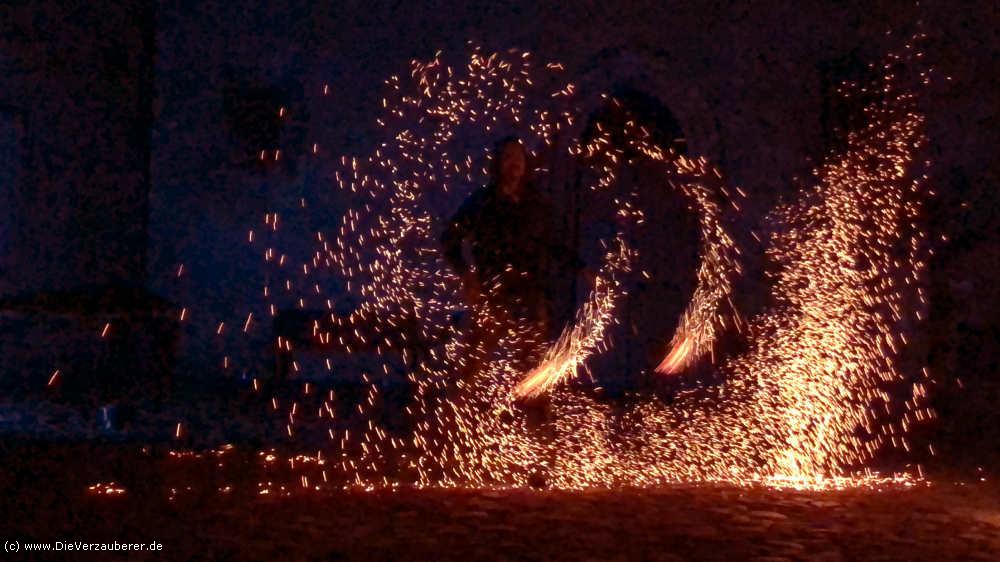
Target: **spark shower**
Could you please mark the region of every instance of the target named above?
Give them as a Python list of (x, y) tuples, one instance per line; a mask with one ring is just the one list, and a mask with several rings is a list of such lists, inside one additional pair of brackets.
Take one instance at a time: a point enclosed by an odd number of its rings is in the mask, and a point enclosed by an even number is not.
[[(269, 280), (239, 318), (218, 320), (219, 336), (232, 324), (245, 335), (259, 328), (261, 311), (273, 317), (286, 302), (300, 309), (327, 309), (328, 317), (313, 322), (311, 338), (322, 346), (326, 376), (335, 376), (333, 356), (366, 350), (381, 358), (381, 365), (363, 374), (364, 393), (345, 424), (334, 392), (320, 392), (308, 381), (295, 401), (266, 396), (292, 436), (305, 424), (324, 424), (329, 443), (311, 458), (322, 466), (322, 479), (369, 488), (398, 484), (461, 486), (524, 486), (541, 471), (549, 485), (564, 488), (651, 485), (682, 481), (762, 482), (803, 487), (858, 484), (875, 478), (864, 467), (885, 449), (911, 450), (911, 428), (935, 416), (927, 401), (928, 371), (913, 374), (904, 367), (904, 353), (926, 315), (926, 271), (930, 245), (923, 223), (928, 187), (923, 116), (919, 110), (919, 88), (935, 74), (920, 63), (919, 36), (869, 69), (879, 77), (868, 84), (845, 84), (839, 95), (871, 94), (863, 125), (849, 133), (843, 147), (829, 154), (761, 224), (747, 225), (741, 210), (747, 195), (705, 157), (682, 155), (657, 144), (639, 120), (629, 120), (621, 131), (599, 122), (593, 135), (581, 135), (580, 94), (559, 63), (540, 63), (528, 52), (489, 53), (475, 46), (462, 63), (449, 64), (440, 53), (428, 61), (411, 61), (408, 74), (388, 78), (377, 122), (383, 133), (366, 157), (338, 156), (327, 186), (349, 196), (353, 204), (333, 229), (314, 233), (314, 253), (298, 264), (282, 250), (282, 226), (297, 217), (271, 211), (247, 235), (247, 243), (262, 259)], [(617, 233), (600, 242), (604, 254), (586, 299), (556, 342), (548, 343), (528, 324), (483, 304), (471, 312), (472, 321), (496, 334), (497, 346), (480, 346), (453, 317), (463, 307), (458, 276), (447, 267), (437, 243), (442, 221), (435, 209), (456, 203), (488, 180), (488, 140), (516, 130), (530, 150), (573, 162), (589, 181), (579, 189), (611, 196)], [(611, 408), (574, 384), (595, 354), (616, 352), (606, 335), (628, 297), (625, 280), (642, 274), (625, 234), (664, 217), (648, 216), (618, 181), (618, 174), (639, 159), (661, 171), (663, 193), (682, 196), (699, 218), (700, 242), (696, 286), (652, 377), (672, 377), (709, 362), (724, 382), (680, 394), (670, 405), (650, 396), (637, 405), (628, 432), (613, 426)], [(765, 248), (770, 299), (765, 310), (746, 317), (737, 307), (733, 288), (743, 273), (743, 253), (733, 229), (752, 227)], [(402, 365), (412, 390), (405, 406), (407, 432), (387, 427), (379, 412), (387, 401), (381, 380)], [(544, 432), (529, 426), (521, 403), (544, 396), (550, 406)], [(746, 342), (741, 352), (722, 352), (717, 341), (727, 331)], [(344, 290), (359, 304), (347, 315), (334, 311)], [(278, 337), (276, 348), (295, 354), (293, 342)], [(318, 138), (311, 150), (315, 158), (326, 158)], [(220, 361), (227, 370), (235, 368), (228, 352)], [(264, 150), (260, 158), (280, 158), (280, 151)], [(414, 339), (424, 342), (425, 352), (415, 353)], [(302, 199), (300, 213), (309, 213), (309, 202)], [(294, 360), (293, 377), (303, 368)]]

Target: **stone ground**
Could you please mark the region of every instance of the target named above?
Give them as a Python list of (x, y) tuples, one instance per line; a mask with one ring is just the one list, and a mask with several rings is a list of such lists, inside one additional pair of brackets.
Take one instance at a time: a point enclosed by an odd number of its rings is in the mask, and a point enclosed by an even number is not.
[[(255, 459), (255, 453), (229, 452), (225, 458), (209, 454), (185, 461), (165, 453), (141, 453), (135, 445), (0, 440), (0, 533), (5, 541), (159, 541), (163, 552), (129, 557), (133, 559), (207, 560), (777, 560), (847, 561), (852, 560), (1000, 560), (1000, 489), (991, 482), (962, 485), (953, 482), (872, 490), (804, 492), (722, 486), (676, 486), (657, 489), (577, 492), (526, 490), (404, 490), (376, 492), (304, 491), (258, 495), (254, 483), (263, 477), (255, 465), (226, 459)], [(88, 485), (112, 480), (127, 491), (119, 496), (88, 492)], [(233, 489), (220, 494), (220, 473)], [(298, 482), (285, 475), (288, 490), (301, 489)], [(23, 552), (9, 559), (31, 559)]]

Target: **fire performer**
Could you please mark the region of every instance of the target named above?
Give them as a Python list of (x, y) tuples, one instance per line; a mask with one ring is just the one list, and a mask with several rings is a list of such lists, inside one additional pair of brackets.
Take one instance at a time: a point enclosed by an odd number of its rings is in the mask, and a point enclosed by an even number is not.
[[(554, 305), (556, 281), (560, 276), (576, 275), (582, 265), (575, 250), (563, 242), (553, 226), (559, 218), (553, 206), (538, 188), (529, 168), (528, 153), (521, 140), (511, 137), (500, 141), (494, 155), (493, 183), (471, 195), (450, 221), (442, 237), (445, 258), (462, 278), (464, 294), (469, 305), (474, 306), (486, 300), (495, 312), (513, 319), (525, 320), (545, 340), (554, 339), (560, 327)], [(476, 340), (483, 341), (480, 333)]]

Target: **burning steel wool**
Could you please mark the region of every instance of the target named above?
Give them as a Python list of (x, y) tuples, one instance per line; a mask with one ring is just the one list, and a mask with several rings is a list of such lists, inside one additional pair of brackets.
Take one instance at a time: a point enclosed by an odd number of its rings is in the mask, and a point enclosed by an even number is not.
[[(396, 485), (524, 486), (542, 475), (548, 485), (564, 488), (656, 484), (681, 481), (767, 482), (777, 486), (838, 487), (874, 480), (865, 464), (886, 448), (910, 449), (909, 428), (935, 415), (925, 404), (927, 374), (912, 378), (902, 366), (905, 349), (926, 313), (927, 236), (922, 226), (923, 200), (927, 198), (924, 123), (911, 82), (930, 81), (930, 70), (920, 70), (915, 43), (884, 60), (877, 83), (866, 86), (880, 98), (865, 109), (866, 125), (850, 133), (844, 149), (828, 155), (793, 199), (772, 210), (763, 227), (772, 300), (763, 312), (744, 319), (734, 301), (734, 283), (742, 274), (742, 252), (732, 231), (741, 224), (741, 201), (747, 196), (705, 158), (684, 156), (655, 143), (641, 122), (630, 120), (621, 132), (598, 122), (596, 135), (580, 138), (581, 104), (575, 85), (560, 82), (561, 64), (538, 64), (528, 52), (486, 53), (475, 47), (464, 65), (446, 63), (440, 53), (428, 62), (412, 61), (408, 77), (391, 76), (378, 121), (386, 136), (366, 158), (341, 156), (330, 185), (356, 201), (333, 232), (315, 232), (316, 248), (310, 259), (297, 265), (279, 249), (279, 226), (287, 219), (276, 212), (265, 215), (263, 233), (250, 230), (247, 243), (262, 254), (270, 273), (262, 292), (265, 308), (276, 317), (279, 299), (326, 311), (311, 321), (310, 345), (321, 350), (327, 371), (334, 373), (338, 355), (369, 354), (380, 364), (363, 373), (364, 395), (346, 415), (334, 391), (318, 393), (306, 381), (300, 400), (269, 400), (286, 418), (289, 437), (303, 424), (324, 424), (330, 445), (316, 457), (323, 480), (368, 487)], [(588, 190), (612, 193), (617, 234), (602, 241), (603, 260), (576, 318), (551, 345), (532, 323), (506, 313), (486, 298), (458, 321), (467, 305), (459, 295), (459, 277), (445, 263), (439, 245), (440, 209), (488, 180), (488, 155), (479, 147), (509, 131), (518, 131), (531, 154), (564, 158), (587, 170)], [(594, 354), (615, 351), (607, 335), (628, 295), (624, 281), (634, 274), (636, 252), (623, 233), (660, 217), (646, 216), (631, 193), (619, 192), (618, 173), (635, 162), (611, 138), (627, 138), (627, 148), (661, 170), (663, 191), (680, 193), (698, 216), (700, 251), (695, 289), (653, 377), (672, 377), (710, 359), (724, 382), (683, 391), (670, 405), (650, 396), (624, 415), (572, 383)], [(410, 386), (404, 421), (387, 421), (384, 379), (403, 369)], [(717, 356), (719, 335), (728, 330), (747, 341), (744, 353)], [(545, 421), (530, 422), (526, 413), (539, 399), (547, 401)], [(279, 335), (276, 348), (292, 357), (300, 344)], [(336, 304), (347, 295), (358, 303), (348, 314), (338, 314)], [(251, 333), (258, 319), (251, 313), (241, 319), (243, 333)], [(558, 182), (555, 170), (539, 166), (537, 177)], [(471, 336), (470, 324), (492, 335), (491, 343)], [(344, 290), (323, 290), (329, 278), (339, 280)], [(290, 361), (293, 376), (302, 369), (297, 359)]]

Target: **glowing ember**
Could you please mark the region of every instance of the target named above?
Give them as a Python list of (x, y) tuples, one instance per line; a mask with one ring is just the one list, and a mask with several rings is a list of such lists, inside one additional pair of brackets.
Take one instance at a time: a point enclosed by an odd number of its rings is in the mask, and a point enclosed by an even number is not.
[(92, 494), (97, 495), (119, 496), (126, 494), (126, 489), (122, 486), (113, 481), (105, 483), (101, 482), (88, 486), (87, 491)]

